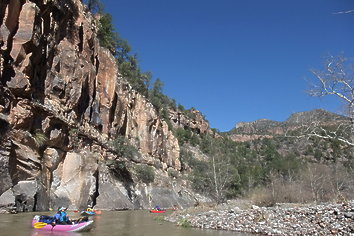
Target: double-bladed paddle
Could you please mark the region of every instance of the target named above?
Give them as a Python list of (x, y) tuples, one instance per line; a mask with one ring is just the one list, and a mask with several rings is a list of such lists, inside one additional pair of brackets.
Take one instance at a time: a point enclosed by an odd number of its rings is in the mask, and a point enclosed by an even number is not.
[(42, 228), (47, 225), (47, 223), (41, 222), (36, 222), (35, 224), (34, 222), (34, 226), (33, 224), (34, 228), (38, 229), (41, 228)]

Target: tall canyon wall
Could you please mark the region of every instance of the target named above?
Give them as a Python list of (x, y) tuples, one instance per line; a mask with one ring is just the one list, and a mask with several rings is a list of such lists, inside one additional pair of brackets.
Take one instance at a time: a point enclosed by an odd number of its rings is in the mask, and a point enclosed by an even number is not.
[[(0, 208), (5, 211), (15, 210), (20, 211), (45, 210), (65, 205), (71, 209), (79, 209), (93, 204), (96, 208), (109, 210), (147, 208), (157, 204), (167, 208), (177, 204), (182, 207), (194, 204), (197, 198), (187, 187), (185, 182), (171, 179), (167, 174), (169, 169), (179, 171), (181, 167), (178, 142), (169, 129), (165, 121), (161, 120), (153, 106), (141, 95), (132, 89), (126, 81), (120, 77), (114, 58), (108, 50), (100, 47), (97, 37), (96, 21), (79, 0), (2, 0), (0, 7), (0, 181)], [(138, 151), (133, 157), (127, 157), (116, 152), (112, 144), (118, 137), (124, 137), (131, 145), (136, 147)], [(134, 167), (141, 165), (154, 167), (156, 177), (154, 183), (146, 184), (138, 180)], [(112, 170), (112, 163), (125, 163), (117, 169)]]

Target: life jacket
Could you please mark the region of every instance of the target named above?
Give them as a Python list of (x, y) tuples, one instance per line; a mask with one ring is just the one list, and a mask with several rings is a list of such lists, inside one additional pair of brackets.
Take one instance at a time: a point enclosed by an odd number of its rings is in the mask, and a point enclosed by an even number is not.
[(41, 215), (39, 219), (39, 222), (43, 222), (49, 224), (53, 223), (55, 221), (54, 217), (51, 216)]
[(67, 216), (67, 213), (63, 211), (59, 211), (61, 212), (57, 212), (54, 216), (55, 221), (58, 223), (68, 222), (69, 220)]

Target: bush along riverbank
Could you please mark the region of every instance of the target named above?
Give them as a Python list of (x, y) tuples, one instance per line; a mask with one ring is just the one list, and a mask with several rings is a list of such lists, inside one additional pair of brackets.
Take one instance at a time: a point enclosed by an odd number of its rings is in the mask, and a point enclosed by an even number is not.
[(227, 230), (247, 233), (251, 233), (267, 235), (354, 235), (354, 200), (343, 203), (332, 203), (291, 207), (283, 205), (279, 205), (275, 207), (264, 207), (252, 206), (248, 209), (241, 209), (236, 206), (228, 206), (221, 209), (215, 208), (211, 210), (204, 211), (196, 209), (191, 211), (191, 210), (178, 211), (166, 218), (166, 220), (177, 223), (182, 226), (188, 226), (206, 229)]

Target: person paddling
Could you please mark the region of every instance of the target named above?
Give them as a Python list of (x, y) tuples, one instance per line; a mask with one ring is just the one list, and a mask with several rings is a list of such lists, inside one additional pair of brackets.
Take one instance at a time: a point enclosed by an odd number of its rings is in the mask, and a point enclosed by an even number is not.
[(154, 210), (159, 211), (163, 210), (157, 205), (154, 207)]
[(61, 207), (57, 210), (59, 211), (54, 215), (55, 222), (58, 224), (72, 224), (71, 220), (68, 218), (70, 217), (68, 217), (66, 212), (67, 208), (63, 207)]

